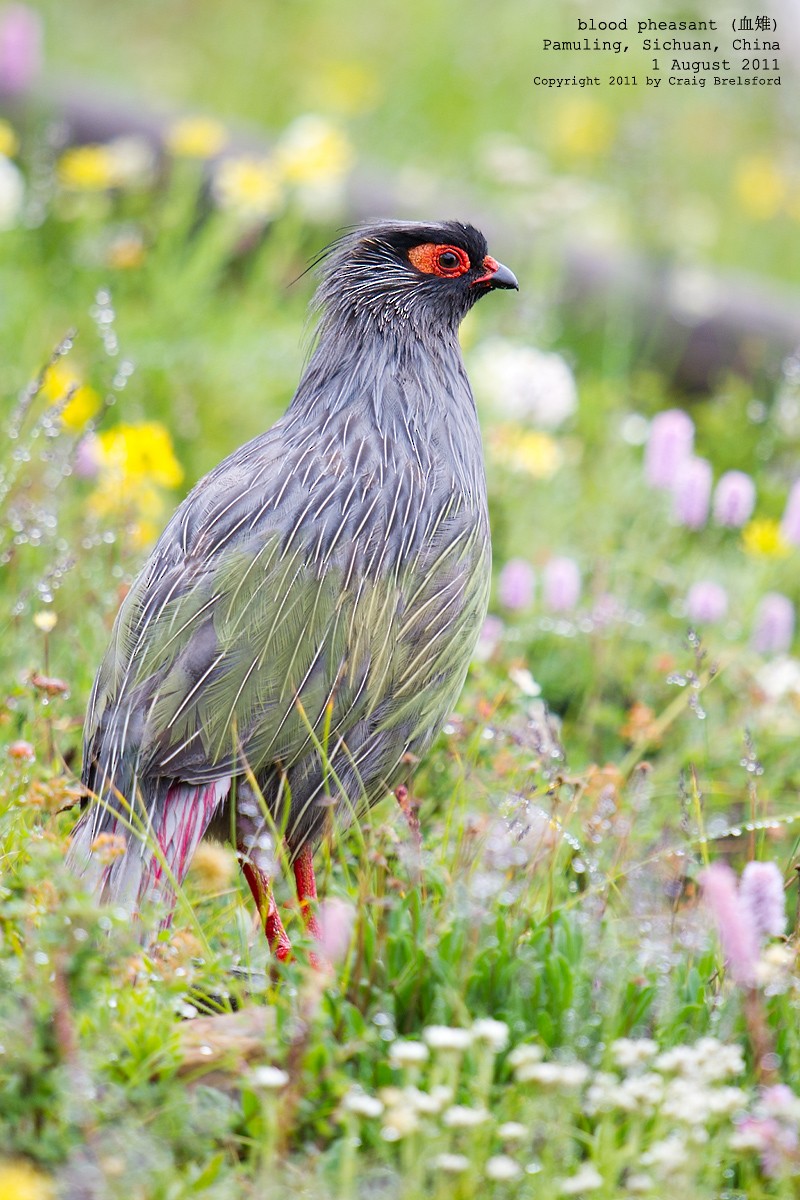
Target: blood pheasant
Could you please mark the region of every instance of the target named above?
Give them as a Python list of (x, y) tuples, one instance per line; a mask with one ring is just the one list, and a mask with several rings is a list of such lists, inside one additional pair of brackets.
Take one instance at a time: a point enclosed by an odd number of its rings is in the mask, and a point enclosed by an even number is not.
[[(101, 896), (136, 912), (144, 900), (160, 900), (168, 913), (198, 842), (207, 831), (233, 840), (274, 952), (283, 959), (291, 948), (272, 895), (270, 866), (258, 851), (273, 830), (284, 840), (307, 925), (315, 932), (312, 850), (332, 810), (345, 821), (403, 782), (412, 760), (425, 753), (457, 699), (487, 607), (491, 553), (479, 425), (458, 344), (457, 327), (475, 302), (494, 288), (517, 288), (515, 275), (488, 255), (484, 237), (470, 225), (382, 222), (346, 234), (323, 258), (316, 304), (320, 317), (316, 347), (287, 412), (272, 428), (237, 450), (200, 481), (177, 510), (122, 604), (92, 692), (85, 724), (83, 781), (91, 799), (73, 834), (71, 862)], [(117, 834), (125, 851), (109, 861), (101, 834)]]

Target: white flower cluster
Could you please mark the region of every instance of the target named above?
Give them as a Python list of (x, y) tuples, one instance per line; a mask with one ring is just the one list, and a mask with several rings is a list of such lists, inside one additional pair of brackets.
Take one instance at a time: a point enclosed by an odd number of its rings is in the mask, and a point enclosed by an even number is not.
[(663, 1073), (679, 1074), (696, 1082), (711, 1083), (741, 1074), (746, 1069), (741, 1046), (721, 1042), (717, 1039), (709, 1036), (698, 1039), (696, 1043), (680, 1045), (658, 1055), (654, 1061), (654, 1067)]
[(542, 352), (530, 346), (516, 344), (501, 338), (493, 338), (482, 343), (471, 356), (470, 375), (477, 396), (484, 401), (499, 415), (508, 420), (528, 423), (540, 429), (551, 430), (558, 428), (577, 408), (577, 391), (574, 376), (567, 362), (559, 354)]
[[(800, 1125), (800, 1100), (788, 1088), (776, 1087), (764, 1092), (756, 1108), (750, 1112), (751, 1094), (729, 1082), (745, 1068), (741, 1048), (708, 1036), (661, 1052), (656, 1041), (648, 1038), (619, 1038), (608, 1046), (608, 1057), (615, 1070), (592, 1070), (585, 1062), (546, 1060), (543, 1046), (534, 1042), (518, 1044), (505, 1059), (519, 1088), (515, 1120), (496, 1120), (485, 1083), (469, 1089), (458, 1074), (477, 1052), (497, 1054), (506, 1048), (510, 1031), (505, 1023), (486, 1018), (465, 1029), (439, 1025), (425, 1027), (419, 1040), (396, 1040), (388, 1051), (392, 1067), (413, 1070), (403, 1086), (385, 1087), (374, 1097), (355, 1086), (343, 1099), (342, 1111), (360, 1119), (379, 1120), (381, 1137), (390, 1144), (415, 1136), (414, 1152), (430, 1139), (435, 1150), (426, 1164), (430, 1171), (457, 1176), (469, 1171), (490, 1182), (511, 1183), (543, 1170), (542, 1162), (525, 1160), (548, 1120), (549, 1093), (557, 1089), (574, 1094), (574, 1104), (589, 1118), (613, 1112), (634, 1123), (648, 1121), (648, 1137), (632, 1136), (631, 1152), (624, 1166), (624, 1191), (631, 1195), (655, 1195), (665, 1183), (684, 1184), (693, 1174), (699, 1146), (723, 1135), (731, 1117), (736, 1117), (736, 1133), (725, 1141), (734, 1150), (775, 1154), (773, 1127), (789, 1130), (783, 1141), (797, 1143), (795, 1127)], [(550, 1185), (555, 1195), (580, 1196), (611, 1186), (603, 1162), (590, 1159), (577, 1163)], [(619, 1162), (613, 1168), (614, 1180), (620, 1173)]]
[[(729, 1077), (740, 1074), (744, 1068), (741, 1047), (722, 1043), (712, 1037), (705, 1037), (690, 1045), (681, 1045), (659, 1054), (657, 1045), (651, 1039), (622, 1039), (611, 1044), (610, 1051), (615, 1063), (628, 1072), (623, 1078), (611, 1072), (596, 1072), (586, 1093), (586, 1110), (591, 1114), (617, 1110), (649, 1116), (657, 1111), (680, 1124), (702, 1128), (711, 1118), (730, 1114), (741, 1109), (747, 1096), (740, 1088), (714, 1086)], [(648, 1070), (639, 1070), (645, 1064)]]

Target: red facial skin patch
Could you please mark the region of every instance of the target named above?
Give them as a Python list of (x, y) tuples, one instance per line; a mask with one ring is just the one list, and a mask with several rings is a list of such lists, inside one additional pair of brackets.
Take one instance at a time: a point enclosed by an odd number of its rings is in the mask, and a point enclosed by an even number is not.
[(472, 283), (477, 284), (486, 282), (490, 280), (499, 267), (499, 263), (492, 257), (488, 255), (484, 259), (482, 265), (486, 273), (475, 279)]
[[(471, 266), (469, 258), (465, 251), (456, 246), (426, 243), (411, 248), (408, 253), (409, 261), (421, 272), (447, 278), (454, 278), (464, 274), (469, 271)], [(456, 258), (458, 262), (452, 263), (452, 255)]]

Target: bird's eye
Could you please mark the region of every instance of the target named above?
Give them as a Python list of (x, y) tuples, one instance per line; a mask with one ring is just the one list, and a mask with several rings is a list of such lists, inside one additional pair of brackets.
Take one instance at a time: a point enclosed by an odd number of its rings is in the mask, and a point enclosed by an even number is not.
[(415, 267), (424, 273), (436, 275), (446, 278), (453, 278), (464, 274), (470, 270), (470, 261), (466, 252), (457, 246), (443, 246), (432, 243), (425, 243), (411, 248), (408, 252), (408, 258)]

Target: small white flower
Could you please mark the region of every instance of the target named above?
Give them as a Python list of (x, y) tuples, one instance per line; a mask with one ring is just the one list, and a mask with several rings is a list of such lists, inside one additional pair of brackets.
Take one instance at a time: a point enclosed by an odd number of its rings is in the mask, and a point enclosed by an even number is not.
[(680, 1136), (672, 1136), (663, 1140), (652, 1143), (651, 1147), (640, 1157), (642, 1165), (654, 1168), (659, 1177), (669, 1176), (679, 1170), (686, 1164), (688, 1155), (685, 1143)]
[(417, 1113), (409, 1106), (390, 1109), (385, 1115), (385, 1124), (381, 1131), (381, 1135), (384, 1140), (391, 1142), (398, 1141), (419, 1129), (419, 1123)]
[(556, 1185), (562, 1195), (578, 1195), (584, 1192), (594, 1190), (603, 1186), (603, 1178), (592, 1164), (586, 1163), (572, 1176), (557, 1180)]
[(488, 1179), (496, 1181), (507, 1181), (519, 1178), (522, 1174), (522, 1168), (514, 1159), (506, 1155), (495, 1155), (486, 1162), (485, 1173)]
[(678, 1077), (669, 1081), (665, 1090), (664, 1100), (661, 1110), (662, 1114), (688, 1126), (705, 1123), (713, 1116), (729, 1115), (745, 1107), (748, 1095), (741, 1089), (734, 1087), (715, 1087), (706, 1085), (703, 1081)]
[(523, 694), (533, 698), (539, 697), (542, 691), (541, 686), (535, 680), (530, 670), (526, 668), (516, 667), (510, 667), (508, 673), (509, 677), (514, 684), (521, 690)]
[(510, 1066), (515, 1069), (522, 1066), (540, 1062), (544, 1056), (544, 1051), (541, 1046), (534, 1044), (521, 1044), (514, 1048), (510, 1053), (507, 1060)]
[(769, 660), (759, 667), (755, 674), (755, 681), (768, 700), (775, 702), (783, 699), (788, 696), (795, 698), (800, 697), (800, 660), (782, 656)]
[(264, 1065), (254, 1068), (250, 1073), (249, 1080), (252, 1086), (267, 1090), (278, 1090), (286, 1086), (290, 1080), (287, 1072), (273, 1066)]
[(619, 1084), (614, 1092), (615, 1106), (632, 1113), (639, 1112), (650, 1114), (661, 1101), (664, 1094), (664, 1081), (662, 1076), (654, 1072), (648, 1072), (629, 1077)]
[(638, 1195), (645, 1194), (653, 1190), (655, 1185), (652, 1176), (644, 1173), (630, 1174), (626, 1180), (626, 1191), (633, 1194)]
[(697, 1081), (678, 1077), (671, 1080), (667, 1085), (661, 1110), (662, 1115), (672, 1118), (684, 1124), (690, 1125), (704, 1122), (710, 1115), (708, 1089)]
[(497, 1131), (498, 1135), (502, 1140), (512, 1142), (524, 1140), (528, 1135), (528, 1128), (521, 1123), (512, 1121), (500, 1125)]
[(474, 1022), (471, 1031), (475, 1041), (487, 1043), (496, 1053), (502, 1051), (508, 1043), (509, 1032), (508, 1025), (504, 1022), (485, 1017)]
[(712, 1037), (700, 1038), (694, 1045), (680, 1045), (658, 1055), (653, 1064), (656, 1070), (669, 1074), (673, 1074), (702, 1083), (716, 1082), (730, 1076), (741, 1074), (746, 1066), (740, 1046), (723, 1043)]
[(452, 1098), (452, 1089), (445, 1087), (436, 1087), (431, 1093), (412, 1087), (407, 1087), (403, 1093), (409, 1104), (421, 1115), (434, 1115), (439, 1113)]
[(532, 1082), (538, 1083), (544, 1087), (555, 1087), (576, 1088), (582, 1086), (589, 1077), (589, 1068), (584, 1064), (579, 1063), (563, 1064), (550, 1062), (524, 1064), (516, 1069), (515, 1076), (519, 1083)]
[(711, 1115), (729, 1115), (747, 1107), (748, 1095), (743, 1089), (731, 1086), (727, 1086), (708, 1090), (708, 1105)]
[(445, 1026), (428, 1026), (423, 1031), (423, 1039), (432, 1050), (461, 1051), (468, 1049), (472, 1041), (472, 1032), (468, 1030)]
[(436, 1169), (451, 1174), (458, 1174), (462, 1173), (468, 1169), (470, 1164), (468, 1159), (464, 1155), (449, 1153), (443, 1153), (434, 1158), (431, 1165)]
[(652, 1059), (659, 1049), (657, 1043), (651, 1039), (645, 1038), (636, 1039), (620, 1038), (613, 1042), (610, 1048), (612, 1057), (615, 1063), (624, 1070), (628, 1070)]
[(726, 1044), (713, 1037), (706, 1037), (698, 1040), (694, 1047), (695, 1059), (699, 1072), (704, 1080), (708, 1082), (718, 1081), (733, 1075), (739, 1075), (745, 1071), (745, 1063), (742, 1049), (739, 1045)]
[(604, 1111), (609, 1111), (617, 1106), (617, 1099), (620, 1082), (619, 1077), (613, 1073), (598, 1071), (594, 1076), (585, 1096), (585, 1106), (588, 1113), (593, 1114)]
[(470, 376), (477, 395), (488, 402), (496, 411), (508, 420), (525, 420), (540, 428), (551, 430), (562, 424), (574, 411), (577, 405), (577, 391), (573, 373), (564, 359), (557, 354), (544, 353), (530, 346), (520, 345), (494, 337), (481, 344), (472, 356)]
[(117, 137), (106, 143), (105, 147), (112, 159), (115, 183), (121, 186), (144, 186), (152, 181), (156, 165), (156, 158), (152, 146), (146, 138), (135, 134)]
[(393, 1042), (389, 1050), (389, 1064), (395, 1067), (418, 1065), (426, 1061), (429, 1056), (428, 1047), (421, 1042), (408, 1040)]
[(729, 1139), (729, 1145), (731, 1149), (739, 1151), (754, 1151), (762, 1153), (768, 1148), (770, 1141), (763, 1124), (759, 1122), (754, 1122), (748, 1125), (744, 1125), (736, 1130)]
[(372, 1118), (380, 1116), (384, 1111), (384, 1105), (377, 1097), (371, 1096), (359, 1089), (353, 1089), (344, 1096), (342, 1103), (345, 1110), (356, 1115)]
[(685, 1073), (694, 1066), (694, 1058), (691, 1047), (684, 1045), (679, 1045), (658, 1055), (654, 1062), (655, 1069), (665, 1073)]
[(795, 960), (796, 955), (792, 947), (783, 943), (773, 943), (765, 948), (756, 968), (756, 975), (758, 983), (767, 989), (769, 994), (778, 994), (788, 990), (792, 984), (791, 968)]
[(22, 210), (25, 188), (22, 174), (13, 162), (5, 156), (0, 154), (0, 230), (6, 230), (15, 226)]
[(484, 1108), (476, 1108), (460, 1105), (453, 1105), (444, 1112), (442, 1120), (445, 1126), (451, 1128), (473, 1128), (485, 1123), (489, 1118), (489, 1112)]

